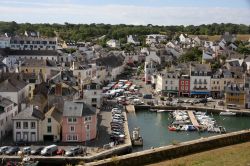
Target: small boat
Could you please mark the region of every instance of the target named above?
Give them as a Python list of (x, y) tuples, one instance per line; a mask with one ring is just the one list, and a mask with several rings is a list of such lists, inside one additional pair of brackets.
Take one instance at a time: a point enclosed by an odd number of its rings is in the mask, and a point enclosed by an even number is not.
[(140, 135), (140, 128), (135, 128), (132, 133), (131, 142), (132, 140), (132, 145), (135, 146), (143, 146), (143, 139)]
[(167, 110), (157, 110), (157, 113), (162, 112), (167, 112)]
[(157, 109), (149, 109), (150, 112), (157, 112)]
[(219, 112), (221, 113), (218, 115), (223, 116), (235, 116), (237, 114), (234, 112), (227, 111), (223, 112)]
[(173, 126), (168, 126), (168, 130), (171, 131), (176, 131), (176, 127), (172, 125)]

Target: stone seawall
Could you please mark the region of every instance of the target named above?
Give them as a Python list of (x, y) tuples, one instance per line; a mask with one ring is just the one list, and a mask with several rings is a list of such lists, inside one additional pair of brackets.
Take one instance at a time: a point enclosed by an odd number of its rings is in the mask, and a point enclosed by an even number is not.
[(148, 164), (161, 161), (164, 160), (171, 159), (194, 153), (200, 152), (221, 147), (245, 142), (250, 141), (250, 130), (242, 130), (244, 131), (240, 131), (226, 134), (209, 137), (186, 142), (180, 143), (176, 145), (171, 145), (157, 148), (129, 154), (123, 156), (119, 156), (90, 163), (85, 164), (85, 165), (90, 166), (113, 166), (117, 165), (121, 166), (136, 165), (136, 166)]
[[(227, 111), (224, 109), (214, 108), (203, 106), (205, 107), (189, 106), (156, 106), (140, 105), (136, 105), (135, 108), (136, 112), (138, 111), (147, 110), (152, 108), (153, 109), (157, 109), (174, 110), (189, 110), (202, 111), (212, 113), (218, 114), (223, 111)], [(230, 110), (230, 112), (234, 112), (238, 115), (243, 116), (250, 116), (250, 109), (249, 111), (237, 110)]]

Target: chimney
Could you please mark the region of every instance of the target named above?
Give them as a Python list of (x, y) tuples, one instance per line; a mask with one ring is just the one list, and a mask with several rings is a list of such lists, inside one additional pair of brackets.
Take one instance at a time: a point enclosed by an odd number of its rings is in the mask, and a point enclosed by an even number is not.
[(55, 95), (58, 96), (62, 96), (62, 84), (61, 83), (57, 83), (55, 89)]

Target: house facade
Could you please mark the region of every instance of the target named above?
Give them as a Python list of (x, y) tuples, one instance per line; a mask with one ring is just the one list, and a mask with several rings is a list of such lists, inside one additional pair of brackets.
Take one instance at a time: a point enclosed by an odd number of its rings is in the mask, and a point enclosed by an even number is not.
[(32, 142), (43, 141), (42, 130), (42, 123), (41, 123), (44, 118), (44, 114), (40, 111), (36, 109), (33, 105), (31, 105), (19, 113), (14, 117), (12, 118), (13, 122), (13, 141), (15, 142), (19, 141)]
[(97, 128), (97, 117), (95, 108), (92, 107), (83, 102), (79, 101), (81, 102), (66, 101), (64, 104), (63, 114), (62, 123), (62, 142), (82, 142), (94, 139), (96, 138)]
[(84, 84), (82, 88), (82, 93), (83, 97), (82, 97), (86, 103), (92, 106), (93, 107), (97, 108), (101, 108), (102, 102), (102, 89), (100, 84), (90, 81), (90, 82)]
[(179, 96), (188, 97), (190, 96), (190, 76), (188, 75), (181, 75), (179, 81)]
[(61, 140), (61, 135), (62, 115), (62, 111), (61, 111), (55, 108), (57, 107), (52, 107), (45, 115), (45, 117), (43, 121), (42, 122), (42, 129), (43, 141), (51, 141), (56, 142)]
[(191, 91), (190, 95), (193, 96), (201, 97), (202, 96), (208, 96), (210, 95), (211, 87), (211, 69), (210, 65), (206, 64), (190, 64), (190, 91)]
[(9, 133), (12, 129), (12, 118), (17, 115), (18, 111), (18, 108), (16, 104), (10, 100), (6, 98), (0, 96), (0, 140)]

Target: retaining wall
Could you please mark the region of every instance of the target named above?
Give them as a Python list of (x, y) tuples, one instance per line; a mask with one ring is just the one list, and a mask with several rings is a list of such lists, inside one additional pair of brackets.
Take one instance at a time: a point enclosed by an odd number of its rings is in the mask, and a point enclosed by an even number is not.
[(128, 154), (123, 156), (119, 156), (95, 162), (85, 164), (88, 166), (113, 166), (117, 165), (121, 166), (136, 165), (136, 166), (148, 164), (179, 157), (190, 154), (204, 151), (221, 147), (245, 142), (250, 141), (250, 130), (242, 130), (244, 131), (240, 131), (221, 135), (214, 136), (186, 142), (181, 143), (177, 145), (172, 145), (161, 147), (140, 152)]

